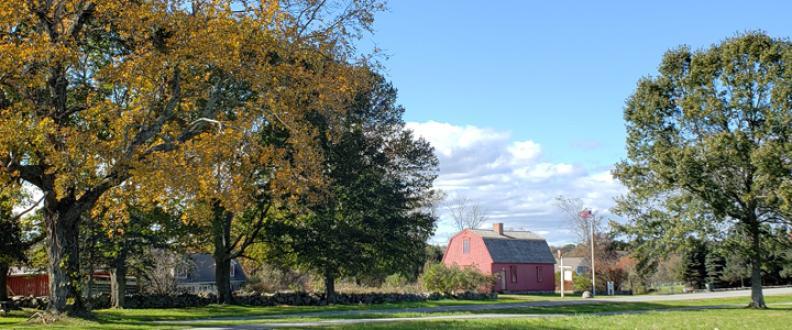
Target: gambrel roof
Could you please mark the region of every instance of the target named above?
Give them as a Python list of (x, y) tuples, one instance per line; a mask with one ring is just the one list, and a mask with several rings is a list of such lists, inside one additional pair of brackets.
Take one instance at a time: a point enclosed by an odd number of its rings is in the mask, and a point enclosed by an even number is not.
[(471, 231), (481, 236), (494, 263), (533, 263), (554, 264), (555, 260), (545, 239), (539, 235), (529, 231), (503, 231), (502, 235), (492, 230), (475, 229)]

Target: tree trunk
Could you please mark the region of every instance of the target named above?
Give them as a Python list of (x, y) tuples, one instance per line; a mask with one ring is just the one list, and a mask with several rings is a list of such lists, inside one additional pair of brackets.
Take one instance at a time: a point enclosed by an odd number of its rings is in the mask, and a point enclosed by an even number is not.
[(4, 262), (0, 262), (0, 301), (8, 301), (7, 279), (9, 268), (9, 264)]
[(330, 271), (326, 271), (324, 280), (325, 282), (325, 297), (328, 304), (331, 304), (335, 302), (335, 278), (334, 274)]
[(762, 286), (761, 261), (761, 240), (759, 224), (755, 221), (750, 224), (750, 231), (752, 243), (751, 256), (751, 298), (752, 300), (748, 307), (755, 308), (767, 308), (763, 297)]
[(111, 308), (119, 309), (123, 309), (125, 304), (126, 284), (127, 267), (126, 264), (126, 249), (122, 247), (122, 248), (115, 260), (110, 271), (111, 299)]
[(219, 258), (215, 257), (215, 263), (216, 265), (215, 270), (217, 293), (218, 304), (229, 304), (233, 303), (230, 281), (231, 260), (227, 258), (223, 257)]
[(60, 217), (61, 213), (56, 207), (45, 201), (44, 212), (44, 218), (47, 234), (46, 241), (48, 261), (49, 291), (49, 304), (47, 308), (48, 312), (58, 314), (65, 312), (68, 291), (66, 271), (62, 265), (64, 265), (67, 257), (66, 229), (64, 225), (64, 221)]
[[(71, 295), (75, 300), (71, 310), (75, 314), (85, 313), (85, 308), (80, 291), (79, 254), (79, 214), (66, 217), (67, 212), (66, 208), (51, 200), (51, 198), (46, 198), (44, 205), (44, 220), (47, 234), (46, 241), (48, 261), (49, 303), (47, 311), (53, 314), (60, 314), (66, 311), (67, 298)], [(54, 194), (53, 191), (46, 194)]]
[(231, 223), (234, 215), (227, 211), (221, 206), (219, 201), (213, 201), (213, 226), (214, 246), (215, 272), (215, 283), (217, 291), (218, 304), (229, 304), (233, 303), (230, 280), (231, 262), (230, 253), (231, 237)]
[[(73, 315), (84, 315), (87, 311), (87, 307), (84, 300), (83, 293), (84, 282), (80, 268), (79, 230), (79, 215), (76, 218), (66, 222), (66, 234), (67, 250), (66, 277), (68, 286), (68, 290), (73, 299), (73, 303), (69, 312)], [(92, 277), (92, 274), (87, 275)]]

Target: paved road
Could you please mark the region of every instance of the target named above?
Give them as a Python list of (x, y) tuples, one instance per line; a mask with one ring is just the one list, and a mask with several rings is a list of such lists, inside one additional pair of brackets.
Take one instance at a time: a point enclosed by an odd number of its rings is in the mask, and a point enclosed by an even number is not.
[[(732, 291), (709, 292), (701, 293), (682, 294), (672, 295), (650, 295), (630, 296), (608, 297), (596, 300), (608, 301), (631, 302), (644, 302), (690, 300), (717, 298), (740, 297), (750, 297), (750, 290), (734, 290)], [(765, 288), (763, 291), (764, 295), (788, 295), (792, 294), (792, 287), (785, 287), (783, 288)]]
[[(296, 318), (354, 316), (380, 314), (408, 313), (456, 312), (497, 310), (528, 307), (547, 307), (614, 302), (654, 302), (736, 297), (750, 297), (750, 290), (736, 290), (730, 291), (685, 294), (671, 295), (603, 297), (601, 298), (582, 300), (550, 301), (539, 301), (514, 303), (426, 307), (395, 309), (379, 309), (319, 312), (275, 315), (194, 320), (175, 322), (171, 321), (162, 323), (188, 325), (202, 322), (228, 320), (269, 320), (281, 318)], [(525, 318), (536, 317), (550, 317), (569, 316), (562, 314), (476, 314), (472, 315), (432, 316), (409, 318), (343, 319), (312, 322), (297, 322), (271, 323), (258, 325), (210, 328), (203, 329), (259, 329), (279, 327), (304, 327), (376, 322), (444, 319), (477, 318), (489, 318), (493, 316), (498, 318), (521, 317)], [(792, 288), (769, 288), (764, 290), (765, 296), (776, 295), (792, 295)], [(693, 307), (693, 309), (735, 307), (730, 305), (717, 306)], [(635, 311), (616, 312), (619, 313), (635, 313)], [(612, 312), (606, 312), (602, 315), (615, 314)], [(676, 309), (663, 309), (667, 310), (678, 310)]]

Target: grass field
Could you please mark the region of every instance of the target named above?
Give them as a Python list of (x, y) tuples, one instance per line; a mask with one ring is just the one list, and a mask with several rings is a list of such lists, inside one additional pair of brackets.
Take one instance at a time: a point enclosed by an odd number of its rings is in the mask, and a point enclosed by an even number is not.
[(789, 329), (792, 321), (792, 306), (758, 311), (739, 308), (712, 310), (664, 312), (655, 311), (638, 314), (599, 316), (580, 316), (557, 318), (497, 319), (489, 320), (431, 321), (415, 322), (380, 323), (376, 324), (371, 323), (339, 327), (332, 327), (332, 329), (710, 329)]
[[(261, 307), (233, 306), (210, 306), (198, 308), (173, 309), (103, 310), (95, 311), (93, 319), (70, 319), (51, 325), (29, 324), (27, 320), (33, 311), (16, 311), (8, 317), (0, 317), (0, 328), (27, 329), (33, 328), (74, 329), (183, 329), (190, 326), (221, 326), (260, 324), (275, 322), (301, 322), (357, 318), (408, 317), (451, 315), (467, 315), (481, 313), (516, 314), (566, 314), (570, 317), (449, 321), (434, 321), (377, 323), (353, 325), (346, 327), (352, 329), (375, 328), (400, 328), (409, 329), (442, 328), (483, 329), (518, 328), (574, 329), (587, 328), (706, 328), (710, 329), (753, 328), (787, 328), (792, 322), (792, 296), (767, 296), (767, 301), (771, 309), (758, 311), (741, 308), (747, 303), (748, 298), (734, 298), (646, 303), (607, 303), (544, 307), (527, 307), (477, 311), (420, 313), (399, 311), (405, 308), (487, 304), (558, 300), (558, 297), (538, 295), (524, 296), (504, 295), (496, 301), (460, 301), (456, 300), (363, 306)], [(304, 314), (334, 311), (363, 311), (357, 314), (333, 315)], [(711, 310), (664, 310), (719, 305), (723, 309)], [(191, 324), (177, 323), (186, 320), (230, 317), (236, 318), (209, 320)], [(365, 310), (378, 310), (393, 309), (388, 313), (366, 313)], [(595, 315), (599, 313), (625, 312), (632, 313), (625, 315)]]

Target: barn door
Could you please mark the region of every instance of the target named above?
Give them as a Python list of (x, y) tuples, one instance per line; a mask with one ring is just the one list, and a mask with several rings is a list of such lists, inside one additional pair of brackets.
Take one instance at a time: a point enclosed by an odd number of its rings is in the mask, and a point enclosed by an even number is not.
[(505, 292), (506, 290), (506, 273), (505, 269), (502, 269), (500, 273), (501, 291)]

